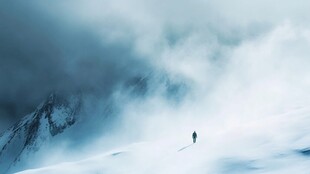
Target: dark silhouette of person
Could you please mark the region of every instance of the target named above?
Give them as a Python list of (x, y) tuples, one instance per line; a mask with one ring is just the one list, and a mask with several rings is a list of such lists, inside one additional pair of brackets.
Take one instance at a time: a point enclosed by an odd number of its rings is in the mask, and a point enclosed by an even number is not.
[(192, 135), (193, 141), (193, 143), (196, 143), (197, 133), (194, 131)]

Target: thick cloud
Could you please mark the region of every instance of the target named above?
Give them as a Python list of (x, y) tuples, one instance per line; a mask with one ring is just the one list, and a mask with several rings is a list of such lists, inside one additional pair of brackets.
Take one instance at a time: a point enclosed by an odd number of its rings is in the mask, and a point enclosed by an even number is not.
[[(152, 1), (134, 0), (129, 1), (117, 0), (95, 0), (91, 1), (81, 0), (54, 0), (52, 1), (38, 1), (16, 2), (2, 1), (0, 7), (0, 54), (1, 58), (0, 71), (0, 108), (1, 124), (11, 124), (10, 120), (14, 120), (30, 111), (53, 90), (59, 90), (66, 94), (78, 91), (101, 91), (102, 96), (111, 94), (119, 82), (132, 76), (150, 71), (149, 64), (153, 67), (163, 70), (173, 78), (187, 79), (186, 84), (190, 94), (175, 108), (158, 92), (139, 100), (133, 100), (131, 95), (121, 90), (113, 94), (120, 109), (116, 134), (109, 132), (108, 139), (101, 144), (110, 143), (114, 145), (124, 140), (128, 141), (180, 138), (187, 140), (194, 129), (198, 132), (200, 139), (216, 142), (224, 137), (229, 141), (220, 144), (228, 144), (239, 141), (240, 133), (248, 132), (251, 140), (270, 133), (270, 138), (262, 139), (272, 145), (282, 144), (276, 140), (280, 134), (292, 139), (302, 129), (309, 130), (302, 126), (296, 126), (287, 113), (295, 109), (308, 106), (310, 102), (309, 59), (310, 34), (308, 2), (298, 0), (293, 2), (276, 0), (271, 2), (266, 0), (255, 1), (239, 0), (230, 2), (222, 0), (172, 1), (156, 0)], [(92, 115), (100, 114), (102, 103), (90, 101)], [(297, 128), (293, 132), (282, 127)], [(297, 119), (295, 121), (308, 123), (307, 120)], [(93, 131), (98, 132), (96, 123)], [(81, 131), (81, 135), (90, 133)], [(156, 90), (161, 90), (154, 84)]]
[(1, 21), (0, 30), (0, 121), (1, 119), (0, 131), (6, 128), (21, 117), (30, 112), (53, 91), (60, 91), (65, 94), (72, 93), (79, 91), (99, 91), (104, 95), (111, 93), (112, 88), (122, 79), (139, 74), (146, 66), (146, 62), (137, 59), (129, 44), (125, 41), (114, 43), (107, 43), (104, 38), (98, 38), (92, 27), (70, 23), (60, 19), (55, 15), (48, 14), (44, 8), (39, 8), (33, 1), (25, 2), (20, 1), (14, 2), (6, 1), (2, 1), (0, 7), (0, 19)]
[(53, 90), (59, 90), (65, 93), (79, 91), (77, 90), (89, 91), (100, 89), (106, 94), (110, 93), (113, 86), (123, 79), (144, 70), (146, 62), (165, 70), (173, 76), (181, 75), (193, 80), (192, 84), (198, 88), (208, 89), (217, 88), (216, 80), (228, 73), (234, 73), (227, 70), (230, 65), (234, 49), (252, 40), (258, 39), (286, 22), (305, 28), (309, 27), (309, 12), (307, 8), (310, 4), (301, 0), (292, 2), (288, 1), (251, 1), (241, 0), (230, 2), (220, 0), (202, 1), (145, 1), (139, 0), (125, 1), (119, 0), (111, 1), (103, 0), (87, 1), (81, 0), (77, 1), (73, 0), (40, 1), (33, 0), (28, 2), (18, 1), (2, 1), (0, 7), (0, 54), (1, 58), (0, 67), (1, 74), (0, 101), (1, 120), (8, 119), (15, 121), (19, 117), (29, 112)]

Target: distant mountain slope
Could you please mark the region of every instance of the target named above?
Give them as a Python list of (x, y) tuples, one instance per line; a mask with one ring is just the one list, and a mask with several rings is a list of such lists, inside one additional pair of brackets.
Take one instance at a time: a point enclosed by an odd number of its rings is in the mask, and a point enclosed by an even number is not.
[(79, 112), (81, 103), (80, 98), (75, 96), (68, 99), (62, 98), (54, 94), (53, 94), (32, 113), (23, 118), (23, 119), (1, 135), (0, 140), (0, 173), (5, 173), (8, 171), (17, 169), (18, 163), (24, 158), (28, 155), (40, 149), (41, 146), (45, 143), (52, 140), (56, 136), (61, 133), (67, 128), (75, 124), (77, 118), (76, 117)]
[[(20, 121), (0, 135), (0, 174), (10, 173), (22, 170), (30, 166), (34, 167), (30, 160), (38, 160), (35, 156), (43, 147), (47, 147), (51, 145), (58, 146), (57, 142), (61, 143), (62, 140), (70, 140), (74, 146), (81, 146), (91, 142), (88, 140), (99, 138), (101, 129), (110, 129), (113, 125), (112, 121), (118, 119), (117, 114), (117, 110), (122, 109), (120, 103), (115, 103), (106, 96), (102, 99), (100, 98), (94, 99), (95, 94), (76, 94), (68, 97), (64, 97), (58, 94), (52, 94), (32, 113), (26, 116)], [(162, 96), (172, 103), (177, 104), (187, 93), (187, 86), (181, 81), (176, 82), (165, 76), (154, 76), (150, 75), (143, 77), (139, 76), (129, 79), (122, 84), (119, 90), (122, 96), (127, 96), (126, 100), (139, 99), (143, 100), (148, 96), (159, 91)], [(89, 114), (86, 110), (90, 110)]]

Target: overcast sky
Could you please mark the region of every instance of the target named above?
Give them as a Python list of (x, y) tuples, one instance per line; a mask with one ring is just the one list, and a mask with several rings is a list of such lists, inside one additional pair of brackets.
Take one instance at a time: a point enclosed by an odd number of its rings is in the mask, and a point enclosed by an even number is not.
[[(112, 88), (116, 84), (122, 79), (126, 79), (132, 75), (139, 75), (139, 71), (147, 67), (145, 60), (136, 60), (139, 56), (134, 53), (132, 46), (129, 40), (120, 42), (109, 43), (103, 39), (99, 38), (99, 34), (93, 26), (89, 26), (77, 23), (70, 23), (69, 19), (63, 21), (61, 15), (49, 14), (49, 10), (54, 11), (37, 5), (34, 1), (25, 2), (21, 1), (12, 2), (8, 1), (2, 1), (0, 7), (0, 16), (1, 20), (0, 33), (0, 54), (1, 58), (0, 68), (0, 78), (1, 82), (0, 89), (0, 129), (1, 131), (27, 114), (32, 112), (52, 91), (59, 91), (65, 94), (70, 94), (80, 91), (91, 91), (99, 89), (104, 93), (110, 93)], [(58, 12), (62, 13), (65, 11), (59, 10)]]
[[(5, 0), (0, 3), (0, 131), (4, 130), (22, 117), (31, 112), (53, 91), (61, 91), (65, 94), (69, 94), (79, 91), (99, 91), (106, 95), (111, 93), (116, 85), (125, 79), (151, 71), (163, 70), (172, 76), (181, 76), (192, 80), (193, 94), (199, 96), (208, 94), (205, 100), (221, 103), (229, 97), (234, 100), (235, 91), (230, 89), (240, 90), (244, 88), (254, 90), (254, 86), (259, 90), (261, 86), (270, 86), (271, 90), (262, 94), (275, 94), (272, 89), (281, 86), (285, 86), (278, 95), (282, 96), (287, 92), (293, 90), (297, 91), (296, 95), (303, 95), (309, 84), (307, 67), (309, 51), (309, 10), (310, 2), (301, 0), (291, 1), (282, 1), (278, 0), (270, 1), (249, 1), (245, 0), (229, 1), (214, 0), (180, 1), (144, 1), (140, 0), (124, 1), (120, 0), (68, 1), (13, 1)], [(248, 95), (255, 95), (248, 91), (240, 100), (246, 99)], [(263, 97), (257, 94), (252, 98)], [(213, 91), (207, 94), (206, 90)]]

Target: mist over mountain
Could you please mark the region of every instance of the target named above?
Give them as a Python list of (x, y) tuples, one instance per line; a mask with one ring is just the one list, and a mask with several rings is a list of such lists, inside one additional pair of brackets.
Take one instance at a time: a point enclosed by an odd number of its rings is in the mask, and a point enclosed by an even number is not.
[(103, 95), (109, 95), (113, 86), (123, 79), (133, 76), (139, 75), (140, 71), (146, 71), (148, 65), (145, 60), (137, 60), (138, 55), (135, 54), (130, 43), (126, 42), (108, 43), (103, 39), (98, 39), (98, 33), (95, 33), (91, 27), (68, 22), (48, 13), (46, 8), (37, 6), (38, 2), (32, 1), (27, 2), (19, 1), (13, 2), (1, 1), (1, 14), (0, 16), (2, 23), (0, 30), (1, 80), (1, 94), (0, 103), (1, 123), (8, 122), (5, 124), (1, 124), (1, 132), (13, 123), (17, 121), (23, 116), (33, 111), (37, 105), (38, 105), (54, 91), (62, 92), (65, 95), (69, 95), (78, 91), (86, 92), (95, 90)]
[[(133, 173), (203, 173), (279, 173), (283, 172), (308, 173), (310, 141), (309, 137), (310, 71), (310, 25), (309, 2), (298, 0), (293, 2), (276, 0), (270, 1), (254, 1), (238, 0), (233, 2), (221, 1), (151, 1), (133, 0), (124, 2), (120, 0), (109, 1), (103, 0), (85, 1), (81, 0), (25, 1), (20, 0), (14, 1), (5, 0), (0, 3), (0, 173), (10, 173), (26, 170), (25, 173), (77, 173), (83, 171), (87, 173), (122, 173), (128, 169)], [(198, 134), (198, 144), (189, 145), (194, 129)], [(83, 164), (80, 171), (71, 169), (79, 164)], [(146, 161), (148, 165), (140, 169), (141, 161)]]

